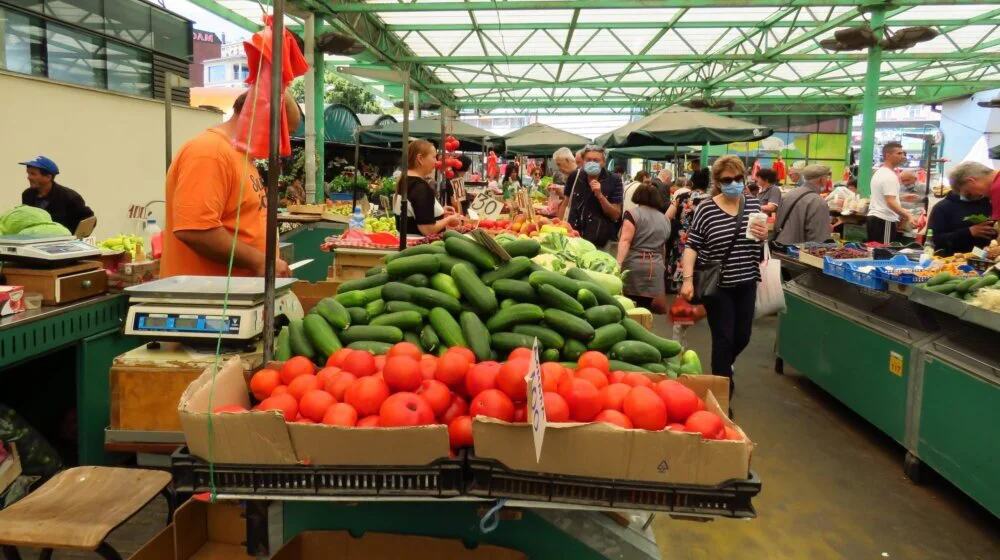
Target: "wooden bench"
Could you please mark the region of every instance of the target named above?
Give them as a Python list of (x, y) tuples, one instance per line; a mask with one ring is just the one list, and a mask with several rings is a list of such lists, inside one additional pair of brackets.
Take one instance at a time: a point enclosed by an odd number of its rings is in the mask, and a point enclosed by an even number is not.
[(20, 560), (18, 546), (41, 548), (41, 560), (49, 560), (54, 549), (90, 550), (108, 560), (120, 560), (121, 556), (105, 541), (110, 532), (125, 522), (166, 489), (171, 480), (170, 474), (162, 471), (88, 466), (73, 468), (59, 473), (31, 494), (0, 512), (0, 551), (6, 560)]

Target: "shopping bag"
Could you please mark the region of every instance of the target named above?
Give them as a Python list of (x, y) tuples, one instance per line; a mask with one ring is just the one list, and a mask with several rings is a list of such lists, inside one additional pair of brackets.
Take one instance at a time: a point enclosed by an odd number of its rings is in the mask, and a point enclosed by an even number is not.
[(784, 311), (786, 307), (781, 280), (780, 260), (771, 258), (770, 250), (765, 243), (764, 248), (764, 259), (760, 265), (761, 275), (761, 281), (758, 285), (756, 296), (755, 318), (763, 317)]

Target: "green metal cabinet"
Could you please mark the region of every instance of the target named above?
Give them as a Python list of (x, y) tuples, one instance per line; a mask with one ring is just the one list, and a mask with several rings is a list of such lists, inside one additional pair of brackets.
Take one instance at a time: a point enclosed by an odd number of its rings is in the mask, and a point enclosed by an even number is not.
[(294, 274), (296, 278), (310, 282), (326, 280), (328, 276), (328, 270), (333, 262), (333, 253), (322, 251), (320, 247), (327, 237), (342, 234), (345, 230), (346, 224), (321, 223), (303, 225), (281, 236), (281, 241), (293, 243), (295, 260), (314, 259), (313, 262), (296, 270)]

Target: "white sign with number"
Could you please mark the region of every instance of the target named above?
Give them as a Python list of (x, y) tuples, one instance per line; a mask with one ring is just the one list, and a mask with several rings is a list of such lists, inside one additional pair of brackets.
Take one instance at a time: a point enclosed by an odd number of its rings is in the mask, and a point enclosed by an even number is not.
[(532, 429), (536, 458), (536, 462), (540, 461), (540, 457), (547, 421), (544, 398), (544, 391), (540, 367), (538, 342), (537, 337), (533, 343), (529, 371), (525, 378), (527, 384), (528, 406), (528, 419)]
[(469, 207), (470, 210), (475, 212), (481, 219), (494, 220), (499, 216), (502, 210), (503, 203), (497, 200), (484, 191), (477, 195)]

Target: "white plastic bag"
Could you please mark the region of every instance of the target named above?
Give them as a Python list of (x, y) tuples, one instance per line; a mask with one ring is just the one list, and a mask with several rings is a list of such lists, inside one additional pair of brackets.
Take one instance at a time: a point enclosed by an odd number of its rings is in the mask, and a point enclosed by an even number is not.
[(761, 273), (761, 281), (758, 285), (755, 309), (755, 319), (782, 312), (786, 307), (782, 286), (780, 260), (771, 258), (770, 251), (766, 242), (764, 248), (764, 259), (760, 265)]

